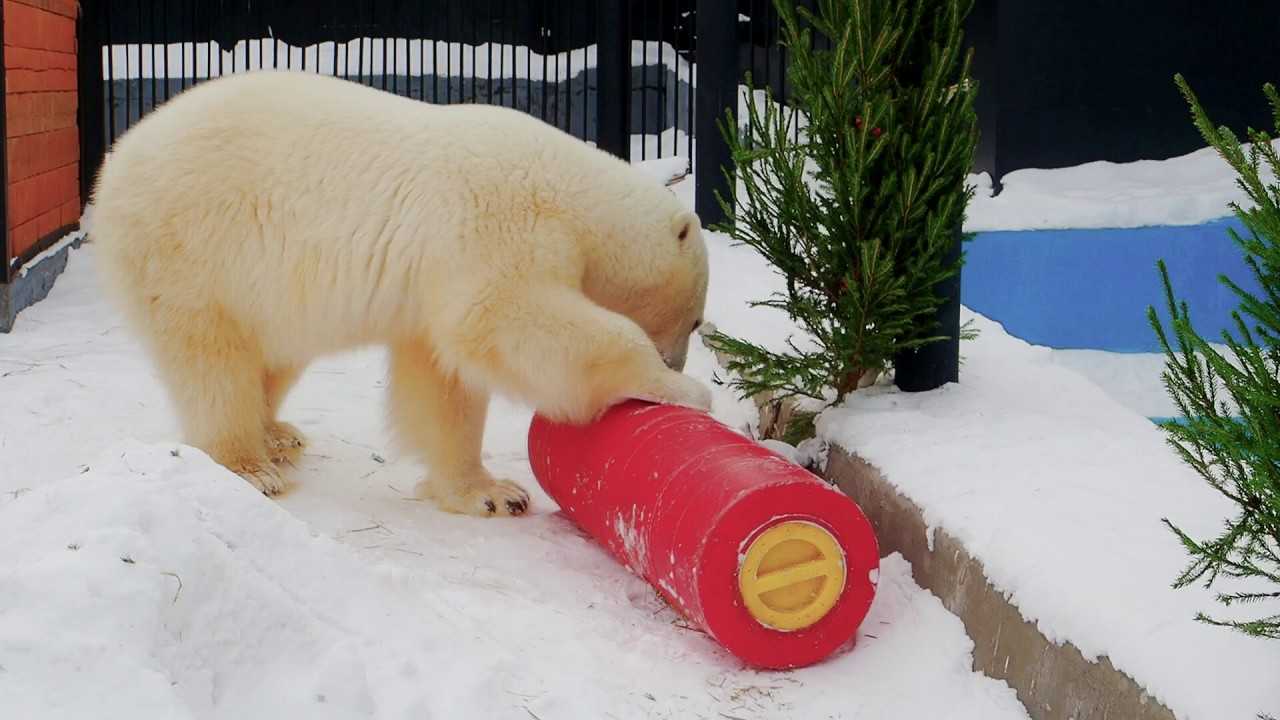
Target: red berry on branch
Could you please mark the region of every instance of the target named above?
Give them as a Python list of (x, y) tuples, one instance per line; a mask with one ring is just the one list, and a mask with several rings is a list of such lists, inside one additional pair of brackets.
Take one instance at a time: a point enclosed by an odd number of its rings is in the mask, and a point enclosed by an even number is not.
[(856, 116), (854, 121), (854, 125), (856, 129), (861, 129), (863, 125), (863, 120), (861, 116)]
[(880, 137), (882, 133), (882, 129), (878, 127), (874, 127), (871, 132), (872, 136), (876, 138)]

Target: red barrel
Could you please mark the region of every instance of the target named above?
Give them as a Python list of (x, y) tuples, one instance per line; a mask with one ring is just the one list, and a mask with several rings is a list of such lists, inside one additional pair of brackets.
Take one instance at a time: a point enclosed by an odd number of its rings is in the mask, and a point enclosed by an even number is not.
[(879, 565), (878, 546), (870, 524), (855, 502), (811, 473), (703, 413), (685, 408), (632, 401), (614, 407), (599, 420), (587, 425), (556, 424), (536, 415), (529, 431), (529, 457), (538, 482), (568, 516), (635, 573), (653, 585), (676, 610), (750, 666), (773, 669), (801, 667), (822, 660), (852, 638), (873, 600)]

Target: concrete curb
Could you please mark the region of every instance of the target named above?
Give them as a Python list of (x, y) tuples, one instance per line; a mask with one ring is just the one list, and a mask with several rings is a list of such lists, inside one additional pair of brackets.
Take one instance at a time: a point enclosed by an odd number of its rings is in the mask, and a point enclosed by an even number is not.
[(1015, 605), (988, 581), (982, 564), (943, 528), (935, 528), (931, 550), (922, 510), (885, 480), (877, 469), (842, 448), (832, 446), (824, 475), (859, 504), (874, 526), (882, 553), (899, 552), (910, 562), (916, 583), (940, 598), (946, 608), (960, 618), (974, 644), (974, 669), (1009, 684), (1034, 720), (1176, 720), (1173, 712), (1145, 692), (1133, 679), (1118, 669), (1104, 656), (1091, 662), (1072, 643), (1056, 644), (1044, 636), (1035, 624), (1024, 619)]
[(51, 249), (22, 267), (9, 284), (0, 283), (0, 333), (8, 333), (12, 330), (21, 311), (44, 299), (50, 292), (60, 274), (65, 270), (70, 250), (79, 247), (85, 240), (84, 232), (71, 231)]

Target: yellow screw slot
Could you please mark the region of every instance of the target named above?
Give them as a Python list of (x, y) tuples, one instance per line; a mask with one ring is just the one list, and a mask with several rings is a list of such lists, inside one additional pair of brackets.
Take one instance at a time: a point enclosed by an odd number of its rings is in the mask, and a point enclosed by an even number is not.
[(843, 550), (831, 534), (816, 524), (802, 521), (787, 521), (774, 526), (759, 535), (747, 549), (738, 574), (740, 592), (749, 613), (759, 622), (768, 627), (785, 631), (801, 630), (817, 622), (834, 607), (845, 585), (846, 573)]

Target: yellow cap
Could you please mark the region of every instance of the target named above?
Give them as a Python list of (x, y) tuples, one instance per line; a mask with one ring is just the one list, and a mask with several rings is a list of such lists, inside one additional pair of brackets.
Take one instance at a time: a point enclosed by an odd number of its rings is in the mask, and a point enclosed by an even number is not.
[(747, 549), (738, 573), (739, 589), (748, 612), (761, 624), (778, 630), (791, 631), (803, 629), (819, 621), (834, 607), (844, 588), (846, 573), (843, 549), (828, 531), (813, 523), (802, 521), (787, 521), (771, 527), (757, 537)]

